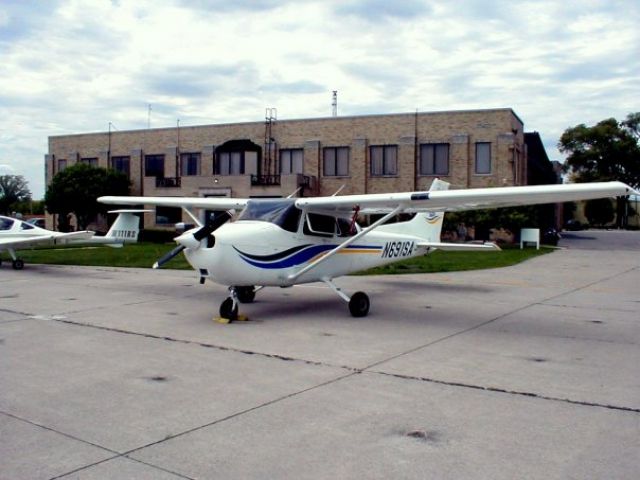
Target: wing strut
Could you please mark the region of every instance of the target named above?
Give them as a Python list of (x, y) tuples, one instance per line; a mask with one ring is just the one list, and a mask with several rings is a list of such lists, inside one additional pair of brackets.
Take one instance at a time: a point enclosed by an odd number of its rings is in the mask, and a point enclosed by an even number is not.
[(316, 266), (330, 258), (337, 253), (353, 243), (397, 214), (404, 210), (404, 205), (399, 205), (393, 210), (369, 226), (360, 231), (359, 233), (345, 241), (319, 258), (309, 264), (297, 272), (286, 277), (289, 281), (293, 281)]

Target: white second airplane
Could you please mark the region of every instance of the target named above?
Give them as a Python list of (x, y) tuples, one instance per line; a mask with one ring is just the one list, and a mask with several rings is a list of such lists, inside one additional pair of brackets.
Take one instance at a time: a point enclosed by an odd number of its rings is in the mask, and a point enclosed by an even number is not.
[[(297, 284), (322, 281), (348, 303), (351, 314), (356, 317), (366, 316), (370, 306), (369, 297), (362, 291), (349, 296), (332, 282), (335, 277), (431, 252), (436, 249), (485, 251), (499, 249), (495, 244), (452, 244), (439, 241), (444, 212), (534, 204), (551, 203), (634, 194), (634, 189), (620, 182), (471, 189), (447, 191), (448, 183), (435, 179), (429, 191), (302, 198), (264, 199), (169, 197), (101, 197), (98, 201), (108, 204), (182, 207), (198, 226), (175, 238), (178, 246), (155, 263), (154, 268), (158, 268), (182, 251), (203, 282), (207, 279), (229, 287), (230, 295), (220, 306), (220, 317), (232, 320), (238, 318), (238, 302), (252, 302), (258, 289), (267, 286), (287, 287)], [(195, 208), (224, 211), (207, 223), (202, 223), (193, 212)], [(357, 214), (384, 214), (381, 218), (365, 228), (356, 223)], [(416, 213), (412, 220), (384, 225), (387, 221), (401, 213)], [(227, 223), (237, 210), (242, 210), (234, 222)]]
[(139, 230), (139, 218), (133, 214), (142, 212), (146, 210), (115, 210), (110, 212), (119, 214), (112, 226), (105, 236), (96, 236), (94, 231), (82, 231), (63, 233), (44, 229), (15, 218), (0, 216), (0, 252), (7, 250), (12, 259), (12, 267), (17, 270), (22, 270), (25, 262), (17, 256), (17, 250), (39, 246), (72, 245), (83, 244), (96, 244), (120, 247), (126, 242), (137, 242)]

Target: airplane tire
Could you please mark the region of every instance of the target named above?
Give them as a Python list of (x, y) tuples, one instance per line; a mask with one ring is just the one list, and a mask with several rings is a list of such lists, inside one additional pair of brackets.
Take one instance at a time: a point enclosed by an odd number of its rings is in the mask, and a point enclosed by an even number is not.
[(242, 303), (253, 303), (256, 294), (254, 286), (239, 286), (235, 287), (238, 300)]
[(12, 265), (13, 269), (18, 270), (22, 270), (24, 267), (24, 261), (20, 259), (17, 259), (12, 261)]
[(222, 302), (219, 312), (221, 317), (232, 321), (237, 320), (238, 314), (238, 308), (237, 303), (234, 309), (234, 303), (232, 298), (228, 298)]
[(349, 302), (349, 308), (350, 312), (353, 317), (364, 317), (368, 314), (370, 306), (370, 301), (368, 296), (363, 292), (355, 292), (352, 296)]

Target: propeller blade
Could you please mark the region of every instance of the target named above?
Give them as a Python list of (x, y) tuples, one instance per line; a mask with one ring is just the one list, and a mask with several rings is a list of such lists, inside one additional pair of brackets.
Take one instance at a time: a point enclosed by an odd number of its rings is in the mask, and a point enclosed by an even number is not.
[(226, 211), (218, 215), (210, 222), (206, 224), (194, 233), (193, 236), (195, 239), (199, 241), (205, 238), (218, 228), (231, 219), (233, 213), (230, 211)]
[(179, 245), (173, 249), (169, 252), (162, 256), (159, 260), (155, 262), (152, 268), (155, 269), (159, 268), (165, 264), (177, 255), (186, 248), (184, 245)]

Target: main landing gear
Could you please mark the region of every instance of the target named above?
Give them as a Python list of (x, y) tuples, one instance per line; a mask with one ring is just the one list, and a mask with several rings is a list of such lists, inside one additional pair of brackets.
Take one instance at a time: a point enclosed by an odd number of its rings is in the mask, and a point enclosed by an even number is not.
[(219, 312), (221, 318), (229, 321), (246, 320), (246, 318), (238, 314), (238, 303), (252, 303), (255, 298), (256, 292), (263, 287), (245, 286), (233, 286), (229, 288), (229, 297), (222, 302)]
[[(229, 288), (229, 297), (222, 302), (219, 309), (220, 319), (223, 323), (228, 323), (232, 321), (245, 320), (248, 319), (238, 313), (239, 307), (239, 303), (253, 303), (256, 293), (263, 287), (245, 286), (233, 286)], [(355, 293), (350, 297), (347, 295), (329, 279), (322, 280), (341, 298), (348, 303), (349, 311), (353, 317), (364, 317), (368, 315), (370, 307), (370, 299), (366, 293), (359, 291)]]
[[(21, 259), (17, 257), (16, 252), (12, 249), (8, 249), (8, 251), (12, 259), (12, 268), (15, 270), (22, 270), (24, 267), (24, 261)], [(0, 258), (0, 266), (2, 262)]]
[(370, 301), (368, 296), (366, 293), (359, 291), (355, 293), (350, 297), (347, 295), (329, 279), (322, 280), (339, 296), (348, 303), (349, 311), (353, 317), (366, 317), (370, 308)]

